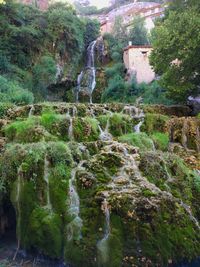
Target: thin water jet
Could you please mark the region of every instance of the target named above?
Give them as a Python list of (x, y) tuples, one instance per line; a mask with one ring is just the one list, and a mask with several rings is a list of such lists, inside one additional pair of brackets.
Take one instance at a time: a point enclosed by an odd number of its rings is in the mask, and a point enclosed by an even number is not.
[(102, 204), (101, 208), (105, 215), (105, 224), (104, 235), (102, 239), (97, 243), (98, 257), (98, 266), (104, 266), (107, 262), (108, 264), (109, 256), (109, 245), (108, 243), (111, 230), (110, 227), (110, 212), (108, 202), (106, 198), (105, 198), (102, 203)]

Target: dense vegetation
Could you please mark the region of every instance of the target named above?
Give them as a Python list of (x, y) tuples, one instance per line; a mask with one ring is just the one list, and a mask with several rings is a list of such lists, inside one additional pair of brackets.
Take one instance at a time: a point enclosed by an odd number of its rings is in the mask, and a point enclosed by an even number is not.
[(199, 0), (190, 0), (186, 1), (182, 0), (177, 0), (172, 2), (163, 19), (157, 23), (157, 26), (153, 32), (152, 39), (153, 48), (154, 48), (151, 58), (152, 65), (153, 65), (156, 72), (161, 75), (161, 79), (160, 83), (166, 88), (170, 97), (184, 102), (189, 95), (199, 95), (200, 75), (200, 60), (197, 55), (200, 48), (200, 20), (199, 16), (200, 4)]
[(144, 20), (140, 17), (136, 17), (132, 22), (130, 31), (127, 31), (126, 27), (124, 26), (122, 17), (118, 16), (120, 17), (116, 17), (115, 22), (113, 29), (112, 34), (104, 34), (104, 41), (108, 49), (108, 55), (110, 58), (111, 63), (107, 66), (105, 70), (107, 79), (107, 86), (105, 90), (102, 95), (102, 102), (134, 102), (138, 97), (142, 97), (145, 104), (155, 104), (160, 103), (168, 105), (173, 103), (173, 100), (170, 100), (166, 95), (166, 90), (161, 87), (156, 81), (149, 85), (143, 83), (138, 85), (134, 76), (131, 81), (126, 81), (126, 72), (125, 67), (123, 61), (123, 49), (128, 45), (127, 40), (131, 40), (133, 45), (142, 45), (149, 44), (149, 40), (150, 38), (144, 25)]
[[(74, 10), (70, 5), (57, 3), (49, 8), (46, 12), (42, 12), (36, 8), (11, 1), (7, 1), (6, 4), (0, 5), (0, 64), (1, 85), (0, 91), (4, 96), (2, 99), (3, 102), (22, 103), (29, 103), (33, 101), (33, 93), (36, 100), (44, 99), (46, 93), (46, 89), (48, 85), (56, 82), (56, 66), (59, 62), (64, 68), (64, 73), (73, 78), (76, 74), (78, 64), (79, 64), (86, 47), (90, 41), (95, 39), (98, 34), (99, 24), (95, 22), (85, 19), (79, 19)], [(17, 95), (10, 96), (12, 90), (15, 90)], [(27, 97), (24, 97), (24, 89), (26, 92)], [(20, 99), (20, 92), (21, 91), (22, 99)], [(9, 90), (7, 84), (10, 83)]]

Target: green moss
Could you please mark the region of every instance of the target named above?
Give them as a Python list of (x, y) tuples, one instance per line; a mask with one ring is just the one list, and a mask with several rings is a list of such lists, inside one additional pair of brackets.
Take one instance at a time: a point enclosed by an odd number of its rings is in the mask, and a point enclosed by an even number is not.
[(57, 258), (61, 257), (62, 245), (62, 240), (61, 221), (58, 215), (52, 213), (48, 210), (43, 208), (36, 208), (32, 213), (29, 222), (28, 230), (29, 242), (28, 246), (30, 247), (34, 247), (41, 252), (53, 258)]
[(156, 194), (150, 190), (145, 188), (142, 190), (142, 194), (143, 196), (148, 198), (149, 197), (155, 196)]
[(11, 199), (16, 211), (17, 219), (17, 238), (20, 239), (20, 245), (26, 247), (28, 236), (28, 229), (27, 229), (29, 222), (29, 218), (33, 210), (36, 206), (37, 204), (37, 200), (34, 183), (33, 181), (25, 182), (21, 182), (21, 189), (20, 193), (19, 204), (16, 202), (17, 188), (17, 181), (13, 184), (13, 189), (11, 193)]
[(157, 149), (164, 151), (168, 151), (167, 150), (169, 143), (169, 135), (166, 133), (156, 132), (152, 134), (151, 137), (152, 138)]
[(93, 141), (98, 140), (99, 134), (98, 126), (98, 122), (96, 119), (88, 117), (82, 118), (75, 117), (73, 121), (73, 129), (75, 140), (79, 142), (87, 141)]
[(44, 139), (48, 141), (52, 140), (56, 140), (56, 137), (55, 137), (50, 134), (40, 125), (40, 121), (39, 118), (35, 117), (31, 117), (26, 120), (22, 121), (17, 121), (12, 123), (4, 127), (5, 136), (10, 140), (8, 141), (15, 141), (21, 143), (25, 143), (38, 142)]
[(148, 152), (141, 155), (140, 169), (142, 170), (144, 175), (149, 179), (149, 181), (155, 184), (162, 190), (170, 191), (175, 197), (180, 198), (189, 203), (191, 202), (192, 198), (192, 188), (193, 174), (190, 169), (187, 168), (182, 160), (177, 156), (166, 153), (167, 154), (157, 153)]
[(149, 113), (145, 114), (145, 119), (144, 123), (142, 127), (142, 131), (144, 131), (149, 134), (149, 133), (158, 132), (163, 132), (165, 131), (165, 127), (166, 123), (169, 119), (169, 117), (165, 115)]
[(9, 103), (0, 102), (0, 118), (4, 118), (7, 114), (7, 111), (15, 106), (13, 105), (15, 104)]
[(109, 133), (110, 133), (114, 136), (120, 136), (124, 134), (130, 133), (133, 131), (134, 123), (133, 119), (129, 116), (121, 113), (114, 113), (111, 115), (102, 115), (97, 118), (100, 123), (101, 126), (104, 130), (106, 127), (106, 125), (109, 119)]
[(54, 211), (58, 214), (65, 219), (66, 211), (66, 205), (68, 194), (69, 184), (69, 180), (71, 173), (71, 168), (68, 166), (64, 164), (60, 163), (55, 166), (55, 167), (51, 169), (50, 178), (50, 193), (51, 203)]
[(142, 151), (154, 150), (153, 149), (153, 141), (146, 135), (148, 134), (142, 133), (131, 133), (129, 134), (128, 134), (120, 136), (118, 140), (121, 142), (130, 144), (131, 145), (139, 147)]

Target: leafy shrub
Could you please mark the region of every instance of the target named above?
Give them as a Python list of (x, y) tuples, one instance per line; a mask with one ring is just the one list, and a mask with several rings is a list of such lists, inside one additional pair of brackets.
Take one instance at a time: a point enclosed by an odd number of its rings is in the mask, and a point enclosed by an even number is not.
[(124, 100), (126, 95), (126, 87), (123, 78), (119, 75), (117, 75), (113, 78), (109, 80), (108, 86), (105, 90), (102, 95), (102, 101), (105, 102), (110, 102), (114, 101), (119, 102)]
[(12, 82), (2, 76), (0, 76), (0, 96), (1, 102), (12, 103), (19, 105), (22, 104), (28, 104), (33, 103), (34, 97), (33, 99), (33, 94), (27, 90), (21, 88), (17, 82)]
[(54, 59), (50, 56), (43, 56), (38, 63), (34, 66), (33, 71), (34, 86), (34, 90), (35, 90), (37, 95), (42, 95), (44, 98), (45, 96), (45, 91), (48, 85), (55, 82), (56, 74), (56, 65)]
[(124, 135), (120, 137), (119, 136), (119, 141), (125, 143), (127, 143), (131, 145), (139, 147), (139, 148), (143, 151), (153, 150), (153, 142), (150, 137), (146, 136), (148, 135), (144, 133), (131, 133), (129, 134)]
[(0, 102), (0, 118), (4, 117), (6, 114), (8, 109), (13, 107), (13, 104), (4, 102)]
[(169, 141), (169, 135), (166, 133), (156, 132), (152, 134), (151, 137), (153, 140), (157, 149), (159, 149), (163, 151), (166, 151), (168, 147)]

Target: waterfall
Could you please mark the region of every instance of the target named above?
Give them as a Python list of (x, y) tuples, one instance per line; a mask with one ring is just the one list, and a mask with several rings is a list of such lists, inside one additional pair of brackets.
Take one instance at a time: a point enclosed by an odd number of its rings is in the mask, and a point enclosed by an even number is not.
[(97, 243), (98, 257), (98, 265), (101, 266), (105, 266), (106, 263), (108, 263), (109, 255), (109, 247), (108, 242), (110, 234), (110, 213), (107, 200), (106, 197), (103, 202), (101, 207), (105, 215), (105, 227), (103, 239), (101, 240)]
[(200, 131), (198, 126), (196, 129), (196, 142), (197, 152), (200, 153)]
[(191, 221), (195, 224), (198, 229), (199, 230), (200, 230), (200, 226), (198, 221), (192, 214), (191, 208), (181, 200), (180, 204), (188, 214)]
[(112, 139), (112, 135), (109, 133), (110, 119), (109, 117), (106, 124), (106, 127), (104, 131), (102, 129), (100, 125), (99, 126), (100, 134), (99, 139), (102, 141), (111, 141)]
[(80, 211), (80, 203), (79, 196), (77, 192), (75, 182), (76, 184), (76, 177), (77, 171), (81, 168), (85, 161), (81, 161), (78, 165), (78, 166), (73, 169), (71, 173), (71, 178), (69, 181), (69, 197), (70, 201), (69, 210), (68, 209), (69, 215), (74, 219), (68, 224), (67, 229), (67, 240), (70, 241), (73, 239), (75, 233), (76, 233), (78, 241), (79, 239), (80, 241), (81, 237), (82, 220), (79, 215)]
[(76, 102), (80, 101), (79, 100), (79, 93), (81, 90), (81, 82), (83, 78), (84, 74), (84, 71), (80, 71), (82, 72), (78, 75), (77, 79), (77, 83), (76, 98)]
[(47, 156), (45, 156), (44, 165), (44, 179), (46, 183), (47, 198), (46, 203), (47, 203), (47, 207), (51, 210), (52, 210), (52, 207), (50, 199), (50, 194), (49, 179), (49, 162), (47, 158)]
[(73, 119), (77, 114), (77, 109), (74, 105), (72, 112), (72, 118), (69, 111), (69, 109), (66, 115), (67, 119), (69, 119), (70, 124), (69, 125), (68, 132), (68, 136), (70, 141), (74, 141), (73, 126)]
[(34, 105), (31, 105), (30, 108), (28, 115), (28, 117), (31, 117), (33, 114), (35, 107), (34, 109)]
[(17, 245), (17, 249), (13, 259), (14, 261), (20, 248), (21, 238), (21, 202), (20, 204), (21, 198), (21, 193), (23, 180), (22, 179), (22, 165), (18, 168), (17, 173), (17, 179), (16, 196), (15, 200), (16, 202), (17, 220), (17, 238), (18, 240)]
[[(95, 49), (97, 41), (98, 40), (95, 40), (90, 43), (87, 49), (87, 60), (86, 65), (84, 69), (78, 76), (77, 80), (76, 97), (76, 101), (80, 100), (79, 99), (79, 92), (82, 91), (83, 91), (88, 94), (90, 99), (90, 103), (92, 103), (92, 94), (95, 88), (96, 84), (96, 78), (95, 59)], [(86, 86), (81, 86), (81, 84), (83, 80), (85, 74), (87, 74), (88, 77), (86, 77), (87, 81), (87, 82)]]
[(141, 120), (138, 124), (134, 126), (134, 130), (136, 133), (140, 133), (140, 129), (142, 125), (144, 122), (144, 120)]
[(186, 149), (187, 149), (187, 140), (188, 142), (187, 137), (188, 123), (187, 119), (185, 118), (183, 125), (182, 132), (181, 142), (183, 147)]
[(56, 68), (56, 81), (57, 83), (60, 79), (61, 80), (63, 73), (63, 66), (59, 63), (57, 63)]

